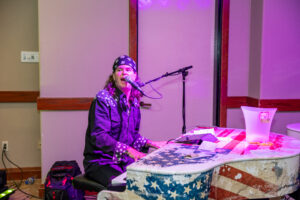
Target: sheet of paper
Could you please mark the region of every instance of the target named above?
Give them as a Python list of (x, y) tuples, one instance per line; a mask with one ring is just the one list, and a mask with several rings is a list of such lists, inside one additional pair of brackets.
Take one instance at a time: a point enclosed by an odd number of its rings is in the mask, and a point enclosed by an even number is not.
[(216, 147), (217, 144), (213, 142), (206, 141), (202, 141), (202, 142), (198, 149), (208, 150), (211, 151), (215, 151)]
[(126, 184), (126, 180), (127, 172), (126, 172), (122, 173), (122, 174), (118, 176), (113, 179), (112, 180), (111, 184), (113, 185), (111, 186), (123, 185), (121, 184)]
[(190, 134), (205, 134), (209, 133), (213, 135), (215, 135), (215, 133), (214, 128), (209, 128), (211, 129), (202, 129), (196, 130), (192, 133)]

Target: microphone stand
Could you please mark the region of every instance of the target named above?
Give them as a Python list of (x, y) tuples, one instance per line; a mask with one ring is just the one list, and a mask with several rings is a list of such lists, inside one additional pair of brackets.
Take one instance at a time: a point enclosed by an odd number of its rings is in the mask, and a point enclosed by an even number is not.
[(168, 72), (159, 77), (146, 82), (145, 83), (141, 85), (141, 87), (145, 86), (145, 85), (150, 83), (161, 79), (162, 78), (172, 75), (177, 75), (181, 73), (182, 75), (183, 90), (182, 103), (182, 115), (183, 121), (182, 134), (185, 134), (186, 132), (186, 124), (185, 107), (185, 83), (186, 77), (188, 74), (188, 70), (194, 66), (187, 66), (189, 67), (185, 67), (173, 72), (169, 73)]

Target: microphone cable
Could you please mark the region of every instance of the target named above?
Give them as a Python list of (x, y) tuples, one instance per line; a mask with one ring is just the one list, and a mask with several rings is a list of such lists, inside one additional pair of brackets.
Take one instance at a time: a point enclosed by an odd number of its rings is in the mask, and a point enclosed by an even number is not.
[(141, 88), (142, 87), (146, 85), (145, 83), (141, 82), (136, 82), (132, 80), (131, 80), (130, 76), (127, 76), (124, 78), (127, 83), (128, 83), (134, 88), (139, 91), (142, 95), (147, 97), (151, 99), (162, 99), (162, 97), (163, 97), (161, 93), (160, 93), (150, 84), (151, 87), (153, 91), (154, 91), (160, 96), (158, 97), (152, 97), (146, 94), (145, 93)]
[(163, 95), (153, 87), (151, 83), (148, 84), (151, 86), (152, 90), (156, 92), (159, 96), (160, 97), (152, 97), (145, 94), (145, 93), (144, 91), (144, 96), (145, 96), (151, 99), (162, 99), (163, 97)]

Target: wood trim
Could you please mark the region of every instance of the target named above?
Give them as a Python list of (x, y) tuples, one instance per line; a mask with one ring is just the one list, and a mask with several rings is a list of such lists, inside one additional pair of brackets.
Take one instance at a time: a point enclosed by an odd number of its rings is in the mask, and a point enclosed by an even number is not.
[(254, 98), (250, 97), (247, 97), (247, 105), (250, 106), (255, 107), (259, 107), (259, 99)]
[(40, 93), (39, 91), (0, 91), (0, 102), (4, 103), (5, 102), (36, 102), (38, 97), (39, 97)]
[(40, 110), (88, 110), (93, 99), (94, 98), (85, 97), (87, 98), (38, 98), (37, 101), (37, 109)]
[[(15, 168), (9, 168), (6, 170), (7, 176), (7, 180), (21, 180), (22, 177), (24, 181), (26, 179), (29, 177), (41, 178), (41, 167), (23, 167), (22, 170), (22, 174), (20, 170), (21, 169)], [(0, 169), (3, 170), (5, 169)]]
[(129, 56), (132, 58), (138, 63), (138, 4), (137, 0), (129, 0)]
[(259, 101), (259, 107), (271, 108), (277, 108), (277, 111), (300, 111), (300, 99), (263, 99)]
[(242, 97), (238, 96), (234, 96), (236, 97), (227, 97), (226, 102), (226, 107), (229, 108), (239, 108), (240, 106), (245, 105), (247, 106), (248, 105), (247, 101), (247, 97), (245, 96), (246, 97), (240, 96)]
[(242, 106), (249, 106), (258, 107), (259, 103), (259, 100), (251, 97), (243, 96), (230, 96), (232, 97), (227, 97), (226, 102), (226, 107), (229, 108), (240, 108)]
[[(89, 110), (91, 102), (92, 102), (93, 98), (38, 98), (37, 103), (37, 109), (40, 110)], [(140, 104), (141, 107), (149, 109), (152, 105), (148, 103), (141, 101)]]
[(220, 121), (219, 123), (220, 127), (226, 127), (227, 122), (227, 100), (228, 80), (228, 51), (229, 31), (229, 8), (230, 0), (222, 0), (222, 22), (221, 43), (221, 73), (220, 100)]
[(227, 97), (226, 106), (228, 108), (240, 108), (240, 106), (251, 106), (255, 107), (272, 108), (277, 108), (278, 111), (300, 111), (300, 99), (256, 99), (251, 97), (243, 96), (230, 96), (232, 97)]

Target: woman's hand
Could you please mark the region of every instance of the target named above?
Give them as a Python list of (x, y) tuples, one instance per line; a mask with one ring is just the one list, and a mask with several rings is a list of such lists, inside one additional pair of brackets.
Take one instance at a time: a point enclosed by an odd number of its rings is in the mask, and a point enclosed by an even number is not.
[(148, 140), (147, 144), (145, 144), (149, 147), (152, 147), (157, 149), (162, 147), (168, 143), (165, 141), (154, 141)]
[(128, 155), (136, 161), (145, 156), (146, 154), (143, 153), (138, 151), (133, 148), (129, 146), (127, 149), (127, 151)]

